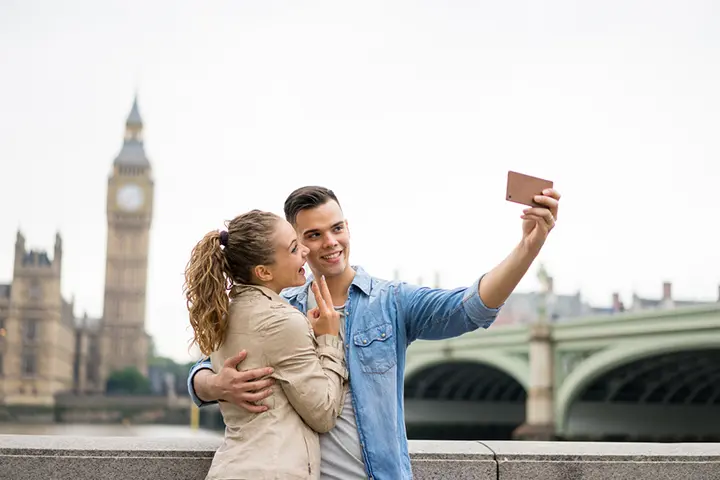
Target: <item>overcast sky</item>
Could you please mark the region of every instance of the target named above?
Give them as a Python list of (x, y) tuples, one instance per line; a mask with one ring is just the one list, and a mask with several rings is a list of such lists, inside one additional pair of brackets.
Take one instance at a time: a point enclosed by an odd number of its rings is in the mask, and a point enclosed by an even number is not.
[[(591, 304), (608, 304), (614, 290), (629, 304), (632, 294), (659, 297), (663, 280), (672, 281), (676, 297), (715, 300), (720, 282), (718, 215), (720, 168), (720, 4), (712, 1), (406, 1), (107, 1), (0, 1), (0, 213), (0, 282), (11, 282), (15, 235), (20, 226), (31, 247), (51, 249), (57, 229), (64, 239), (63, 294), (76, 297), (76, 314), (101, 315), (105, 271), (107, 175), (121, 146), (125, 120), (137, 90), (145, 126), (146, 147), (156, 183), (149, 272), (147, 327), (161, 354), (186, 362), (190, 332), (181, 287), (190, 249), (208, 231), (251, 207), (281, 212), (283, 200), (297, 186), (320, 183), (337, 191), (350, 223), (353, 261), (376, 276), (390, 278), (397, 267), (405, 280), (430, 282), (438, 270), (444, 287), (467, 285), (502, 259), (520, 239), (521, 206), (503, 200), (508, 169), (552, 179), (563, 196), (558, 224), (541, 255), (560, 293), (580, 292)], [(524, 292), (538, 287), (534, 269), (518, 288)]]

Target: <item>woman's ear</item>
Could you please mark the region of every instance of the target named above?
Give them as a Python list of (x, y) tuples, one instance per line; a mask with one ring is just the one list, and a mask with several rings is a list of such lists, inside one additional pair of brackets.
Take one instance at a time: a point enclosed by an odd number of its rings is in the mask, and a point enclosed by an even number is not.
[(253, 268), (254, 273), (256, 278), (261, 282), (267, 283), (273, 280), (273, 276), (271, 271), (264, 265), (259, 265)]

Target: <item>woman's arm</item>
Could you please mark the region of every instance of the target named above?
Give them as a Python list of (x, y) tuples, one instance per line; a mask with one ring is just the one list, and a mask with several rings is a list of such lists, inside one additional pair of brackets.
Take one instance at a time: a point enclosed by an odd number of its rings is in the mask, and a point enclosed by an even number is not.
[(338, 336), (328, 335), (320, 335), (316, 341), (307, 318), (294, 309), (284, 308), (274, 311), (264, 336), (264, 346), (270, 365), (276, 371), (272, 376), (280, 384), (293, 407), (308, 425), (321, 434), (333, 428), (341, 407), (341, 403), (344, 386), (348, 377), (344, 362), (344, 346)]

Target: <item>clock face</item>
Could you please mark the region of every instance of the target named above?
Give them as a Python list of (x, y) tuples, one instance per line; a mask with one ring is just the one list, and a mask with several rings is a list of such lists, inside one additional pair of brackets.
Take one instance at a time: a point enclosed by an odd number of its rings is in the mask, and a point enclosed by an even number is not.
[(121, 209), (128, 211), (134, 211), (138, 209), (143, 205), (144, 199), (143, 190), (138, 185), (129, 183), (122, 186), (117, 193), (117, 202)]

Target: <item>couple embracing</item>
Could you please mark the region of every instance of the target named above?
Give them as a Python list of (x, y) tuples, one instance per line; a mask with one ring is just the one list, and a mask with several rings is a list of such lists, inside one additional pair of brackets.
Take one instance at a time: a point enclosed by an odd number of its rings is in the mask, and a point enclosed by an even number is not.
[[(294, 190), (284, 203), (284, 219), (271, 213), (252, 210), (229, 221), (226, 230), (209, 232), (194, 248), (187, 266), (185, 290), (195, 340), (205, 357), (190, 368), (187, 390), (198, 407), (218, 402), (226, 425), (224, 441), (216, 453), (206, 479), (297, 479), (352, 480), (356, 479), (397, 480), (412, 478), (403, 411), (403, 385), (406, 349), (415, 339), (434, 340), (455, 337), (480, 328), (489, 328), (503, 304), (531, 266), (556, 222), (560, 194), (550, 188), (534, 198), (538, 206), (523, 209), (522, 238), (503, 261), (466, 288), (434, 289), (375, 278), (349, 262), (351, 236), (337, 196), (327, 188), (311, 186)], [(393, 231), (393, 248), (402, 248), (403, 236)], [(305, 264), (313, 271), (306, 280)]]

